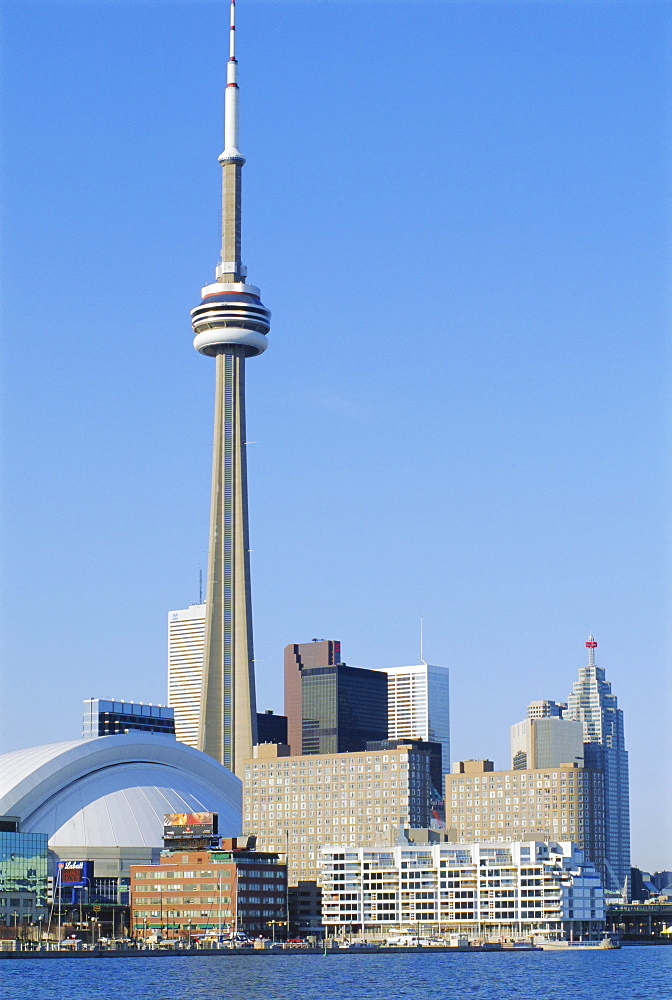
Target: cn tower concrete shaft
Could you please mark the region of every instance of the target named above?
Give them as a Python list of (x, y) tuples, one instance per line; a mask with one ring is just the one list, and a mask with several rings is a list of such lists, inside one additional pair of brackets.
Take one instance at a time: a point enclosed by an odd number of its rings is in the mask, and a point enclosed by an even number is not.
[(198, 747), (235, 771), (257, 741), (250, 580), (246, 455), (245, 448), (245, 365), (244, 346), (233, 345), (216, 356), (216, 376), (212, 482), (202, 706), (202, 733)]
[(206, 625), (198, 747), (241, 776), (243, 758), (250, 757), (257, 737), (251, 604), (245, 428), (245, 360), (266, 351), (271, 313), (263, 306), (258, 288), (246, 283), (246, 269), (241, 261), (241, 187), (244, 158), (238, 148), (238, 103), (237, 62), (235, 56), (235, 2), (231, 2), (230, 46), (225, 97), (225, 148), (219, 159), (222, 169), (222, 238), (221, 259), (216, 269), (216, 281), (203, 288), (201, 302), (191, 313), (197, 351), (215, 358), (216, 377), (211, 506), (206, 606)]

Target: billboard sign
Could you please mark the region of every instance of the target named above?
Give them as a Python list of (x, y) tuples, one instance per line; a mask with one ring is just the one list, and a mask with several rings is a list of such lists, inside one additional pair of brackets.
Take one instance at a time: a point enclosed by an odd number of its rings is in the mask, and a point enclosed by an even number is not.
[(217, 835), (218, 829), (218, 813), (174, 813), (164, 815), (164, 840), (174, 839), (208, 837)]
[(82, 888), (86, 886), (91, 888), (93, 881), (93, 862), (90, 860), (86, 860), (74, 861), (59, 861), (57, 866), (58, 870), (58, 881), (63, 888)]

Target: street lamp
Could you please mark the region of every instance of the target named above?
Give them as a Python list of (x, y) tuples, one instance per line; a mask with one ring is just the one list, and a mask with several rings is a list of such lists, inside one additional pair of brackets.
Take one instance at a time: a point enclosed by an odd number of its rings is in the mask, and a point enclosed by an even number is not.
[(266, 925), (272, 927), (272, 943), (275, 944), (275, 935), (276, 931), (275, 930), (276, 926), (284, 926), (284, 921), (275, 920), (267, 921)]
[(86, 891), (86, 902), (87, 910), (90, 903), (90, 887), (91, 889), (90, 879), (86, 876), (81, 876), (81, 882), (88, 885), (80, 887), (79, 892), (80, 929), (83, 921), (82, 916), (82, 892), (85, 887)]

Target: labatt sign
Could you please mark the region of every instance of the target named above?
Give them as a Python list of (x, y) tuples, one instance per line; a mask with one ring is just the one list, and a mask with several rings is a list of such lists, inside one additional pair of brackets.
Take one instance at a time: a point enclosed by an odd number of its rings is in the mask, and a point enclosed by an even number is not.
[(90, 869), (93, 864), (89, 861), (83, 861), (62, 861), (58, 862), (58, 871), (60, 883), (64, 886), (68, 886), (73, 888), (82, 887), (90, 881), (91, 874)]

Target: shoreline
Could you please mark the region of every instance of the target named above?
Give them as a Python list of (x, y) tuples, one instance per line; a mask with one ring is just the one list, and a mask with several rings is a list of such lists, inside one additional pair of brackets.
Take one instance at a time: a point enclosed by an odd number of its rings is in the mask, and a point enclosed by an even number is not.
[[(557, 944), (544, 944), (513, 947), (506, 947), (496, 944), (461, 947), (454, 946), (436, 947), (388, 947), (382, 948), (361, 946), (353, 948), (336, 948), (258, 949), (254, 950), (218, 949), (99, 949), (73, 951), (69, 950), (50, 950), (0, 951), (0, 960), (47, 960), (69, 958), (84, 960), (98, 958), (153, 958), (202, 957), (218, 956), (227, 958), (252, 957), (274, 958), (281, 956), (311, 956), (330, 957), (379, 954), (384, 955), (449, 953), (454, 954), (486, 953), (509, 954), (550, 951), (555, 952), (592, 952), (615, 951), (619, 948), (606, 948), (597, 944)], [(646, 941), (640, 944), (650, 946), (668, 942)], [(637, 946), (641, 942), (622, 942), (627, 946)]]

